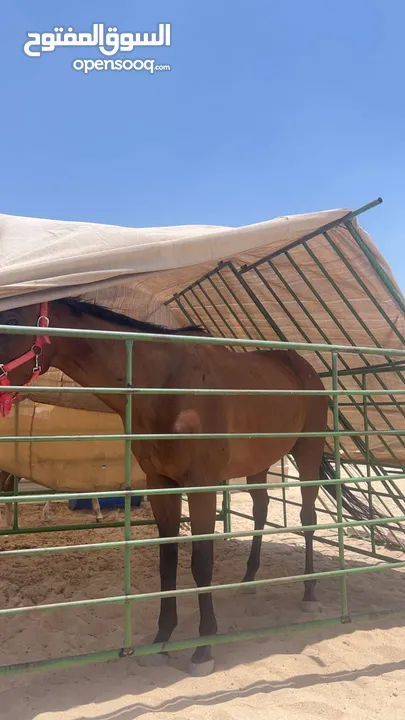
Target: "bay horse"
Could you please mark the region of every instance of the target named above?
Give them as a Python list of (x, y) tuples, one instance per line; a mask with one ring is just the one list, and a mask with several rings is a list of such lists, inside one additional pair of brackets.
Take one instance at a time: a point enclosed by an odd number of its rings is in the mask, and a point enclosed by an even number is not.
[[(247, 353), (234, 353), (224, 346), (189, 342), (147, 342), (134, 340), (132, 387), (202, 389), (281, 389), (293, 391), (289, 396), (265, 395), (244, 396), (230, 395), (132, 395), (132, 434), (183, 433), (326, 432), (328, 400), (326, 395), (296, 395), (295, 390), (324, 390), (323, 383), (310, 363), (294, 351), (258, 350)], [(268, 468), (289, 453), (294, 457), (301, 480), (319, 480), (325, 436), (296, 438), (216, 439), (132, 441), (132, 452), (147, 477), (147, 489), (218, 485), (232, 478), (247, 477), (247, 484), (266, 483)], [(37, 337), (31, 355), (32, 338), (22, 335), (0, 334), (0, 362), (12, 383), (21, 385), (54, 366), (84, 387), (126, 387), (126, 348), (122, 340), (54, 337), (46, 343)], [(202, 335), (203, 331), (197, 325), (175, 330), (136, 320), (80, 298), (66, 298), (0, 312), (0, 325), (34, 326), (41, 325), (63, 328), (167, 334)], [(181, 494), (149, 497), (160, 537), (177, 537), (181, 518)], [(214, 534), (216, 511), (216, 492), (188, 494), (191, 529), (193, 535)], [(192, 542), (192, 574), (198, 587), (210, 587), (213, 573), (213, 540)], [(161, 591), (176, 590), (178, 543), (159, 545)], [(155, 644), (168, 642), (177, 624), (176, 597), (163, 597), (161, 605)], [(217, 625), (211, 594), (203, 593), (198, 595), (200, 614), (199, 636), (216, 635)], [(319, 486), (302, 486), (301, 523), (305, 525), (316, 525), (315, 503)], [(201, 676), (209, 673), (215, 668), (210, 645), (195, 648), (189, 672)], [(267, 520), (268, 502), (267, 489), (251, 489), (255, 530), (262, 530)], [(260, 564), (261, 536), (255, 536), (252, 542), (244, 582), (253, 581)], [(98, 398), (125, 419), (125, 395), (98, 395)], [(313, 530), (305, 531), (305, 574), (313, 574)], [(303, 607), (311, 608), (316, 603), (314, 578), (304, 582)], [(154, 665), (168, 660), (167, 653), (163, 652), (143, 660)], [(349, 505), (353, 494), (344, 487), (345, 502)], [(334, 486), (325, 486), (333, 495)]]

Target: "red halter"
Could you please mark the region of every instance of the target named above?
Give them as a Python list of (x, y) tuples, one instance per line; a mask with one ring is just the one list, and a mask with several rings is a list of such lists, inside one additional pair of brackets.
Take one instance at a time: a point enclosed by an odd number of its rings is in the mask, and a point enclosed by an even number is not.
[[(34, 366), (31, 377), (24, 385), (27, 386), (41, 374), (42, 368), (40, 362), (45, 344), (50, 344), (50, 340), (48, 336), (40, 335), (35, 338), (34, 343), (29, 351), (17, 358), (3, 365), (0, 363), (0, 387), (12, 385), (7, 375), (17, 368), (33, 359), (35, 360)], [(4, 391), (0, 393), (0, 415), (4, 417), (8, 415), (11, 411), (13, 402), (21, 398), (21, 394)], [(40, 304), (40, 315), (37, 322), (37, 327), (49, 327), (48, 306), (48, 302)]]

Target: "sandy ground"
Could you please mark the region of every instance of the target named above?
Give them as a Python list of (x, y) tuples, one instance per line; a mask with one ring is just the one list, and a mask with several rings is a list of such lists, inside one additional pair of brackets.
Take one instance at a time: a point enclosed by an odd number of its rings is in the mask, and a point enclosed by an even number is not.
[[(178, 652), (172, 657), (170, 667), (141, 668), (135, 658), (64, 670), (0, 678), (0, 720), (128, 720), (157, 718), (191, 720), (232, 720), (318, 718), (339, 719), (405, 718), (405, 627), (402, 619), (358, 626), (348, 625), (285, 633), (261, 640), (215, 647), (216, 672), (203, 680), (187, 676), (185, 669), (191, 651)], [(121, 550), (113, 550), (2, 560), (0, 579), (0, 608), (121, 594), (123, 590), (123, 562)], [(99, 607), (14, 615), (0, 619), (0, 664), (19, 662), (120, 647), (123, 639), (121, 605), (108, 605)], [(300, 611), (301, 583), (263, 588), (254, 596), (235, 592), (217, 593), (215, 603), (220, 633), (340, 615), (338, 579), (323, 579), (317, 593), (323, 607), (323, 614), (309, 617)], [(405, 598), (405, 572), (391, 569), (383, 573), (360, 575), (348, 581), (350, 608), (352, 613), (380, 609), (403, 609)], [(301, 537), (283, 534), (264, 541), (260, 578), (297, 574), (302, 571), (304, 557)], [(3, 549), (41, 545), (84, 543), (122, 538), (121, 529), (0, 538)], [(217, 541), (214, 583), (239, 581), (244, 573), (250, 540)], [(158, 590), (157, 548), (141, 548), (132, 554), (132, 585), (134, 593)], [(140, 602), (133, 605), (134, 640), (137, 644), (152, 641), (158, 610), (157, 602)], [(193, 596), (179, 601), (179, 625), (172, 639), (191, 637), (198, 633), (197, 597)], [(335, 548), (316, 544), (316, 569), (325, 570), (339, 567)], [(190, 568), (190, 545), (180, 545), (179, 587), (193, 586)], [(64, 504), (52, 504), (52, 522), (92, 521), (91, 515), (70, 512)], [(24, 525), (41, 524), (40, 506), (30, 505), (20, 509)], [(250, 498), (246, 493), (233, 497), (232, 507), (250, 513)], [(348, 552), (347, 565), (353, 567), (373, 562)], [(273, 501), (270, 508), (272, 521), (281, 520), (282, 505)], [(132, 537), (155, 536), (155, 528), (135, 528)], [(151, 517), (148, 504), (132, 513), (134, 517)], [(249, 522), (233, 518), (233, 529), (247, 529)], [(287, 517), (290, 525), (299, 520), (295, 509)], [(105, 515), (111, 521), (123, 516), (116, 510)]]

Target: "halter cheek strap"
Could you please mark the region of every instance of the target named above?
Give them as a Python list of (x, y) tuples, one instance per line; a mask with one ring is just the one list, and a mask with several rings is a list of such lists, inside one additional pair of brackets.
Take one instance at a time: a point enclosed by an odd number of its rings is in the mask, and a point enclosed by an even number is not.
[[(41, 374), (42, 370), (41, 362), (43, 355), (45, 345), (51, 342), (48, 336), (42, 335), (37, 335), (30, 350), (17, 358), (3, 365), (0, 364), (0, 386), (6, 387), (10, 385), (9, 373), (28, 362), (34, 359), (34, 367), (30, 379), (23, 385), (27, 386)], [(21, 394), (4, 391), (0, 393), (0, 416), (6, 417), (11, 411), (13, 403), (17, 400), (21, 399)], [(40, 304), (40, 315), (37, 322), (37, 327), (49, 327), (49, 313), (48, 302)]]

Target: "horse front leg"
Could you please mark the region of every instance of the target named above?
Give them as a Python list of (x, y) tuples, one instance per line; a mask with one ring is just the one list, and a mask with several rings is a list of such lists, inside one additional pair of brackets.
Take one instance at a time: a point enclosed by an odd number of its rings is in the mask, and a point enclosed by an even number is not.
[[(181, 494), (171, 495), (148, 496), (158, 528), (159, 538), (177, 537), (179, 532), (181, 513)], [(161, 591), (176, 590), (178, 555), (178, 542), (163, 544), (159, 546)], [(160, 614), (158, 624), (158, 631), (153, 643), (164, 643), (168, 642), (177, 624), (177, 614), (176, 597), (161, 598)], [(144, 666), (161, 665), (167, 662), (169, 658), (167, 651), (153, 655), (140, 657), (139, 663)], [(163, 478), (155, 478), (147, 477), (147, 488), (168, 488), (168, 482)]]
[[(216, 517), (216, 493), (193, 493), (188, 496), (192, 535), (214, 534)], [(213, 572), (213, 540), (200, 540), (192, 543), (192, 571), (194, 579), (198, 587), (207, 587), (211, 585)], [(214, 611), (211, 592), (198, 595), (200, 614), (200, 620), (199, 633), (201, 637), (215, 635), (217, 631), (217, 623)], [(196, 648), (191, 660), (190, 673), (197, 676), (205, 676), (211, 673), (215, 667), (210, 645), (204, 645)]]

